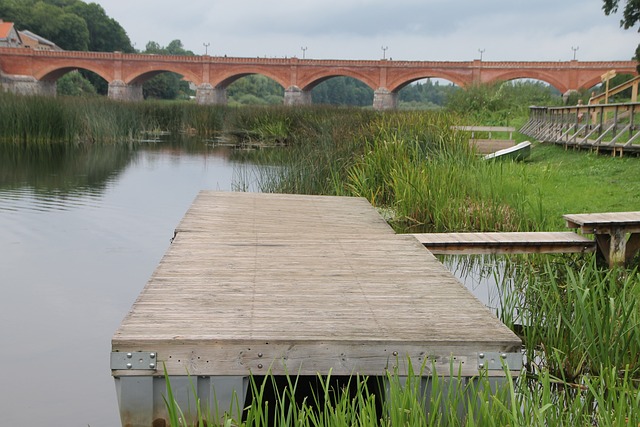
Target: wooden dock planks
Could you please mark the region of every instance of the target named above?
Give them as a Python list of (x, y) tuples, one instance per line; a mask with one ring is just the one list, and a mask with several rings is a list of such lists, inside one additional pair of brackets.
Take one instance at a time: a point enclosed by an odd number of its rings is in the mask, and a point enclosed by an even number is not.
[(569, 214), (563, 215), (568, 228), (580, 228), (583, 233), (593, 234), (594, 231), (604, 233), (610, 232), (611, 228), (623, 228), (628, 233), (635, 233), (640, 232), (640, 211), (633, 212), (616, 212), (598, 213), (576, 214)]
[[(519, 353), (522, 341), (487, 310), (411, 235), (396, 235), (366, 200), (357, 198), (240, 193), (201, 192), (177, 228), (174, 241), (112, 339), (113, 352), (149, 351), (157, 353), (158, 364), (165, 364), (169, 375), (240, 375), (288, 372), (314, 376), (318, 373), (380, 375), (409, 356), (417, 369), (425, 358), (447, 373), (451, 362), (462, 365), (462, 375), (477, 375), (480, 352)], [(113, 369), (113, 376), (158, 375), (159, 372)]]
[(572, 232), (487, 232), (483, 233), (430, 233), (412, 234), (415, 238), (434, 254), (505, 254), (528, 253), (565, 253), (574, 252), (578, 253), (595, 251), (596, 244), (594, 240)]
[(568, 228), (575, 228), (580, 229), (582, 233), (593, 234), (597, 243), (599, 251), (607, 262), (610, 267), (620, 266), (630, 263), (640, 250), (640, 211), (632, 212), (613, 212), (603, 213), (569, 214), (563, 215)]

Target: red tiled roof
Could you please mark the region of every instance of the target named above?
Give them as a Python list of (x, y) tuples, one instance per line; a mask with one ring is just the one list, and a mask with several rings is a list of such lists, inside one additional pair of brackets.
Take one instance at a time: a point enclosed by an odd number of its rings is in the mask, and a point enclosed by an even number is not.
[(9, 22), (0, 22), (0, 38), (7, 38), (10, 32), (14, 25), (13, 23)]

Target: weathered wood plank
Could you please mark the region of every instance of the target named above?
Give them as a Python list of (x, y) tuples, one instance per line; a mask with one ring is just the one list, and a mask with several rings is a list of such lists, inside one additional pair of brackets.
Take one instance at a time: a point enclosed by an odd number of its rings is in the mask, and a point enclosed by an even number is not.
[(412, 234), (416, 239), (434, 254), (491, 254), (540, 253), (578, 253), (595, 251), (596, 245), (595, 241), (572, 232), (489, 232), (485, 233), (428, 233)]
[[(174, 241), (112, 339), (112, 351), (152, 351), (158, 353), (158, 363), (166, 363), (169, 375), (184, 375), (187, 370), (194, 375), (244, 375), (273, 365), (275, 372), (289, 371), (309, 375), (321, 372), (348, 375), (357, 372), (381, 376), (396, 357), (413, 356), (418, 363), (427, 356), (447, 367), (452, 357), (464, 364), (465, 373), (477, 372), (478, 352), (519, 352), (521, 341), (477, 300), (411, 235), (396, 235), (367, 200), (358, 198), (236, 193), (202, 192), (177, 227)], [(113, 375), (145, 375), (137, 371), (114, 371)]]
[[(616, 212), (581, 214), (568, 214), (563, 216), (566, 222), (568, 228), (579, 228), (583, 233), (595, 235), (595, 239), (598, 243), (598, 248), (600, 253), (606, 260), (610, 267), (627, 264), (631, 261), (637, 252), (639, 246), (637, 233), (640, 233), (640, 211), (633, 212)], [(627, 248), (628, 242), (632, 244)]]
[(616, 212), (600, 213), (578, 214), (569, 214), (563, 215), (568, 228), (580, 228), (583, 233), (593, 234), (594, 233), (599, 234), (610, 233), (613, 228), (623, 227), (627, 233), (635, 233), (640, 232), (640, 210), (633, 212)]

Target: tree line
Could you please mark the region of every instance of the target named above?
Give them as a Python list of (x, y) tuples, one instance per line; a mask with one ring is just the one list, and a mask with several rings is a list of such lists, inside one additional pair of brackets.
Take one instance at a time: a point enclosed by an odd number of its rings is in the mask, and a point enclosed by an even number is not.
[(107, 15), (104, 9), (98, 3), (86, 3), (80, 0), (0, 0), (0, 18), (6, 21), (13, 22), (18, 30), (28, 30), (55, 43), (64, 50), (91, 51), (100, 51), (107, 52), (120, 51), (130, 53), (135, 51), (130, 40), (122, 26), (115, 20)]

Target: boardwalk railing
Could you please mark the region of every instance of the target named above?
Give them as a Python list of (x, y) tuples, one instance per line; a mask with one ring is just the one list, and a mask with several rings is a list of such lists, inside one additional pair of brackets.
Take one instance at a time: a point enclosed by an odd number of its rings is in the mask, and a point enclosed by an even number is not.
[(623, 83), (600, 94), (592, 96), (589, 100), (589, 105), (598, 104), (604, 101), (604, 104), (608, 104), (609, 98), (619, 93), (631, 88), (631, 102), (637, 102), (638, 87), (640, 83), (640, 76), (637, 76)]
[(543, 142), (549, 142), (573, 147), (607, 151), (615, 155), (621, 155), (625, 152), (630, 153), (640, 153), (640, 135), (639, 131), (640, 103), (580, 105), (567, 107), (530, 107), (530, 114), (529, 121), (520, 129), (521, 133)]

